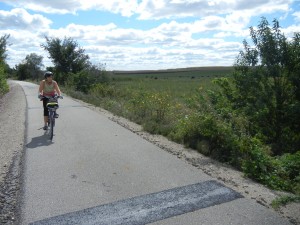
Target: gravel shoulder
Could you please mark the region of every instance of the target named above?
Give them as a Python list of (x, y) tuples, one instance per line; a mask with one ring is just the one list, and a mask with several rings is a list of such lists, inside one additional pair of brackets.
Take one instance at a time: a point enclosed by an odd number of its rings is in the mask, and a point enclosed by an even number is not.
[(23, 91), (20, 85), (16, 84), (15, 82), (9, 81), (10, 91), (0, 99), (0, 176), (0, 224), (17, 224), (17, 217), (19, 192), (20, 188), (22, 161), (24, 145), (26, 113), (26, 99)]
[[(24, 148), (26, 116), (26, 99), (22, 88), (14, 82), (10, 80), (10, 91), (0, 99), (0, 192), (0, 224), (18, 224), (18, 208), (19, 194), (22, 170), (23, 166), (22, 161), (24, 153)], [(158, 135), (152, 135), (143, 131), (142, 127), (124, 118), (118, 117), (103, 109), (77, 100), (87, 107), (105, 116), (111, 120), (139, 135), (143, 138), (156, 145), (168, 152), (175, 155), (179, 158), (186, 161), (200, 170), (214, 178), (218, 179), (220, 182), (242, 194), (246, 198), (253, 199), (262, 205), (273, 210), (270, 205), (273, 200), (278, 197), (287, 193), (273, 191), (249, 179), (243, 177), (242, 173), (226, 165), (222, 164), (202, 155), (194, 150), (188, 149), (181, 145), (170, 141), (165, 137)], [(288, 218), (293, 224), (300, 224), (300, 203), (292, 203), (275, 211), (282, 216)]]

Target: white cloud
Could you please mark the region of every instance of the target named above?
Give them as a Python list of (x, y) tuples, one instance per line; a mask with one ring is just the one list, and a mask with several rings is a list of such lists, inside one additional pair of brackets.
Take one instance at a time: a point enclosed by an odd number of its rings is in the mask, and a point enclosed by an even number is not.
[(8, 58), (7, 56), (7, 61), (11, 67), (13, 67), (21, 62), (25, 57), (31, 53), (36, 53), (43, 56), (46, 60), (47, 62), (47, 53), (41, 49), (40, 44), (44, 42), (45, 41), (42, 36), (39, 36), (39, 34), (36, 34), (30, 31), (22, 30), (0, 30), (0, 36), (3, 36), (4, 34), (8, 34), (10, 35), (8, 41), (7, 52)]
[(88, 10), (93, 9), (107, 11), (114, 13), (119, 13), (123, 16), (131, 16), (134, 12), (138, 5), (137, 0), (89, 0), (53, 0), (49, 1), (33, 0), (22, 1), (14, 0), (0, 0), (6, 4), (11, 5), (15, 7), (21, 7), (26, 9), (31, 10), (37, 11), (45, 13), (52, 13), (65, 14), (70, 13), (74, 14), (80, 10)]
[(300, 11), (298, 11), (292, 14), (295, 18), (295, 21), (298, 23), (300, 23)]
[(115, 13), (120, 14), (123, 16), (129, 17), (133, 15), (138, 5), (138, 2), (134, 0), (120, 0), (100, 1), (90, 1), (82, 0), (82, 4), (85, 8), (92, 9), (96, 9), (108, 11)]
[(256, 15), (263, 13), (270, 13), (276, 11), (286, 11), (293, 0), (254, 0), (250, 1), (246, 0), (208, 0), (210, 1), (202, 0), (144, 0), (140, 1), (136, 0), (66, 0), (53, 0), (49, 1), (33, 0), (22, 1), (16, 0), (1, 0), (1, 1), (13, 6), (47, 13), (59, 13), (63, 14), (70, 13), (75, 13), (80, 10), (88, 10), (93, 9), (112, 12), (113, 13), (121, 14), (123, 16), (129, 17), (135, 14), (138, 14), (140, 19), (156, 19), (169, 18), (196, 17), (200, 17), (218, 14), (226, 14), (238, 11), (251, 10)]
[(292, 25), (286, 28), (283, 28), (282, 31), (285, 35), (287, 37), (290, 39), (293, 38), (295, 33), (299, 33), (300, 29), (300, 24), (296, 25)]
[(212, 0), (208, 1), (204, 0), (159, 0), (160, 4), (156, 4), (158, 0), (143, 0), (139, 5), (137, 12), (140, 16), (139, 18), (143, 20), (150, 19), (175, 18), (190, 17), (200, 17), (214, 15), (228, 14), (239, 11), (242, 13), (244, 11), (251, 11), (251, 15), (259, 15), (263, 13), (271, 13), (277, 11), (287, 11), (289, 6), (293, 0), (254, 0), (250, 1), (246, 0)]
[(60, 13), (58, 14), (74, 13), (78, 10), (82, 8), (82, 7), (79, 1), (73, 0), (63, 0), (65, 1), (59, 0), (44, 1), (38, 0), (28, 0), (24, 1), (14, 0), (0, 0), (3, 2), (14, 7), (21, 8), (23, 8), (29, 10), (37, 11), (47, 13)]
[(10, 11), (6, 11), (0, 10), (0, 26), (5, 29), (6, 28), (14, 29), (27, 30), (33, 30), (48, 29), (50, 24), (52, 23), (50, 20), (40, 15), (36, 14), (32, 15), (27, 12), (26, 10), (19, 8), (15, 8)]

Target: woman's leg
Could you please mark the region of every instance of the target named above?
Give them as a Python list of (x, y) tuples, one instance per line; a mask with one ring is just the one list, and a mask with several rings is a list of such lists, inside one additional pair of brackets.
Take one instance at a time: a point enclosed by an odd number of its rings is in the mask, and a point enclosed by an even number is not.
[(48, 100), (49, 99), (43, 99), (44, 114), (44, 126), (46, 127), (48, 123), (48, 114), (49, 114), (47, 106)]

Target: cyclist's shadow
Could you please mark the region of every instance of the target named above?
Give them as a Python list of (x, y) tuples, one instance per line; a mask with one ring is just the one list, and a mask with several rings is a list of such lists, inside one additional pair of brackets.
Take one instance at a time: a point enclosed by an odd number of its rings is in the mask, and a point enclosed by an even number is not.
[(37, 137), (33, 137), (31, 141), (27, 144), (26, 145), (27, 148), (35, 148), (43, 146), (48, 146), (52, 144), (53, 144), (52, 140), (50, 140), (49, 135), (47, 130), (43, 135)]

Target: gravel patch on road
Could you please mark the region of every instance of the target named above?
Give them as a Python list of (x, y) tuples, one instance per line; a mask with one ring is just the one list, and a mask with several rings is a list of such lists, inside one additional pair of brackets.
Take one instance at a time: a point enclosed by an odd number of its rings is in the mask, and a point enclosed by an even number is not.
[(0, 176), (0, 224), (17, 224), (17, 214), (20, 185), (21, 164), (22, 160), (24, 145), (25, 124), (26, 112), (26, 99), (22, 88), (17, 84), (13, 82), (9, 82), (10, 87), (10, 91), (0, 99)]

